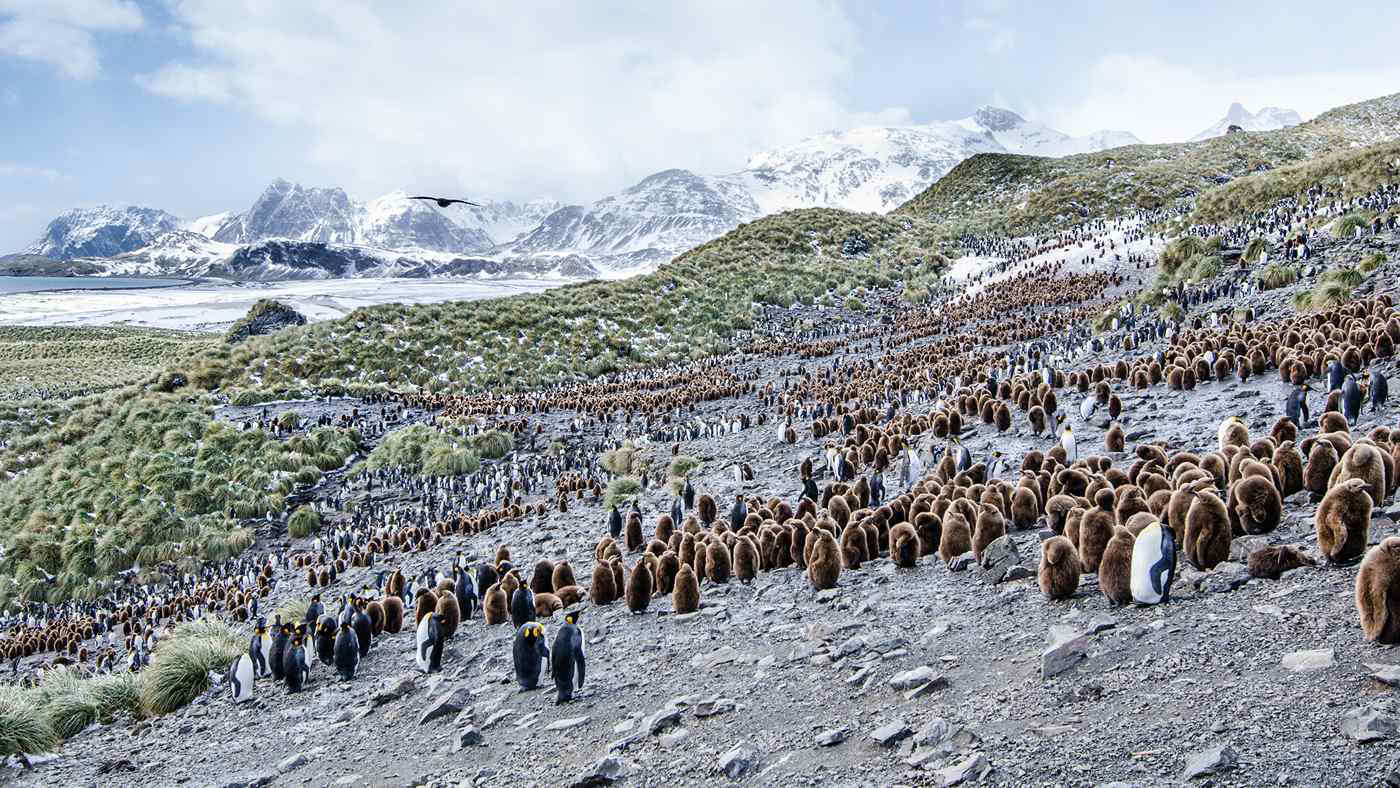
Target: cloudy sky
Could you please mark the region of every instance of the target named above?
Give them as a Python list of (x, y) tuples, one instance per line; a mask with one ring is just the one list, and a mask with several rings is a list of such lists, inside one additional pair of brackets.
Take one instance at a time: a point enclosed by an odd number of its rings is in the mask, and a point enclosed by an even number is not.
[(1306, 118), (1335, 105), (1400, 91), (1390, 4), (1363, 0), (1319, 9), (1316, 3), (1213, 4), (1196, 2), (1092, 3), (781, 0), (713, 0), (650, 2), (397, 2), (393, 0), (0, 0), (0, 253), (22, 248), (62, 209), (99, 203), (150, 205), (187, 217), (245, 207), (277, 176), (312, 185), (339, 185), (361, 200), (396, 188), (490, 198), (590, 201), (670, 166), (715, 174), (740, 169), (751, 153), (831, 129), (961, 118), (983, 103), (1003, 106), (1072, 134), (1123, 128), (1150, 142), (1184, 140), (1221, 117), (1231, 101), (1294, 108)]

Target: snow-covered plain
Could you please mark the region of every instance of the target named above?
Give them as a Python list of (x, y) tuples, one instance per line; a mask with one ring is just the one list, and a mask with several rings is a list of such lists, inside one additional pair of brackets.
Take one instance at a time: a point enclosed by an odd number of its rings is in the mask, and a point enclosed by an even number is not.
[(461, 300), (479, 300), (541, 291), (574, 281), (555, 279), (497, 280), (341, 279), (242, 284), (208, 283), (140, 290), (91, 290), (0, 295), (0, 324), (85, 326), (120, 325), (200, 331), (222, 331), (245, 314), (260, 298), (274, 298), (296, 309), (312, 321), (338, 319), (356, 308), (387, 303), (419, 304)]

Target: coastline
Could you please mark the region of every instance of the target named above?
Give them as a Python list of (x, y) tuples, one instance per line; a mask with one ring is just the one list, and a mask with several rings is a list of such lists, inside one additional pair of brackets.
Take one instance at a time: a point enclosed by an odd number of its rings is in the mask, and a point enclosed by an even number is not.
[(116, 276), (67, 275), (57, 276), (46, 274), (0, 274), (0, 279), (37, 279), (41, 278), (78, 280), (87, 281), (94, 280), (106, 282), (132, 280), (147, 282), (160, 281), (160, 284), (144, 284), (125, 287), (57, 287), (9, 292), (0, 290), (0, 296), (16, 296), (20, 295), (80, 292), (152, 290), (215, 283), (219, 280), (196, 278), (183, 278)]

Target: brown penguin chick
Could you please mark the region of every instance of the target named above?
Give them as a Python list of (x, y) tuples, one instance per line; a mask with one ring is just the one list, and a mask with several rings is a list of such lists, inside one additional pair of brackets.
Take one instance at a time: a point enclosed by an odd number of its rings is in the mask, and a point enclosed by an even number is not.
[(1274, 453), (1272, 463), (1279, 476), (1281, 496), (1285, 498), (1305, 489), (1302, 456), (1291, 441), (1282, 442)]
[(937, 553), (941, 544), (942, 520), (930, 510), (919, 514), (915, 517), (914, 528), (918, 537), (921, 557)]
[(706, 573), (711, 582), (723, 584), (728, 582), (731, 574), (731, 557), (729, 549), (723, 541), (713, 541), (709, 546), (707, 552)]
[(698, 610), (700, 598), (700, 590), (698, 581), (692, 567), (681, 563), (673, 584), (672, 599), (674, 612), (678, 614), (692, 613)]
[(563, 560), (554, 566), (551, 578), (551, 585), (553, 590), (557, 593), (559, 589), (568, 586), (577, 585), (570, 565), (567, 560)]
[(1327, 493), (1330, 476), (1338, 461), (1338, 453), (1330, 441), (1323, 440), (1317, 440), (1312, 442), (1311, 448), (1308, 454), (1308, 461), (1304, 469), (1304, 487), (1315, 496), (1322, 496)]
[(972, 547), (972, 533), (967, 521), (963, 514), (953, 509), (949, 509), (946, 516), (943, 520), (939, 546), (939, 556), (946, 566), (955, 558), (970, 551)]
[(1104, 549), (1114, 533), (1115, 520), (1113, 510), (1114, 496), (1111, 490), (1102, 489), (1095, 494), (1095, 506), (1084, 513), (1080, 520), (1078, 538), (1078, 551), (1082, 564), (1081, 571), (1090, 574), (1097, 573)]
[(642, 549), (645, 544), (643, 533), (641, 517), (635, 512), (631, 512), (627, 519), (624, 533), (627, 552), (636, 552)]
[(1247, 427), (1237, 416), (1230, 416), (1222, 422), (1218, 429), (1218, 442), (1219, 448), (1222, 452), (1229, 446), (1247, 446), (1250, 441)]
[(1312, 566), (1317, 563), (1296, 546), (1288, 545), (1272, 545), (1255, 550), (1248, 557), (1248, 570), (1251, 577), (1278, 580), (1284, 572), (1306, 566)]
[(455, 586), (455, 580), (450, 574), (440, 579), (437, 584), (436, 589), (439, 594), (446, 593), (453, 593)]
[(674, 587), (675, 580), (680, 568), (680, 562), (675, 552), (668, 550), (661, 555), (658, 561), (656, 584), (656, 592), (660, 594), (670, 594)]
[(655, 531), (654, 538), (663, 542), (669, 542), (673, 533), (675, 532), (675, 524), (669, 514), (662, 514), (658, 519), (657, 525)]
[(1128, 521), (1133, 515), (1144, 512), (1150, 512), (1151, 508), (1146, 499), (1141, 488), (1132, 485), (1119, 488), (1114, 508), (1115, 522), (1119, 525), (1126, 525)]
[(374, 636), (383, 635), (386, 616), (384, 606), (381, 600), (376, 599), (367, 603), (365, 607), (365, 612), (370, 620), (371, 626), (371, 632)]
[(583, 590), (580, 586), (571, 584), (566, 586), (556, 587), (555, 594), (559, 599), (565, 608), (578, 603), (584, 598)]
[(906, 568), (915, 567), (922, 552), (918, 535), (913, 526), (906, 522), (901, 522), (891, 528), (889, 536), (891, 548), (890, 553), (891, 560), (897, 567)]
[(1319, 418), (1319, 431), (1323, 433), (1330, 433), (1334, 432), (1349, 433), (1349, 426), (1343, 414), (1335, 410), (1323, 412)]
[(813, 540), (807, 569), (808, 579), (814, 589), (818, 591), (836, 587), (841, 569), (841, 551), (834, 536), (824, 528), (817, 528), (809, 536), (809, 540)]
[(437, 596), (435, 592), (427, 588), (420, 588), (415, 594), (415, 628), (425, 618), (435, 612), (437, 601)]
[(534, 594), (547, 593), (552, 593), (554, 589), (553, 579), (555, 568), (552, 562), (547, 559), (542, 559), (535, 564), (530, 583), (530, 589)]
[(508, 597), (499, 582), (489, 586), (482, 600), (482, 611), (484, 623), (489, 626), (502, 624), (509, 621)]
[(1385, 499), (1388, 487), (1385, 458), (1381, 451), (1372, 443), (1359, 441), (1341, 455), (1329, 476), (1328, 487), (1332, 487), (1343, 481), (1350, 479), (1362, 479), (1375, 507), (1381, 505)]
[(403, 601), (397, 596), (387, 596), (381, 602), (384, 613), (384, 631), (390, 634), (396, 634), (402, 631), (404, 611)]
[(691, 565), (693, 566), (697, 549), (696, 541), (693, 535), (687, 533), (682, 535), (680, 548), (677, 552), (679, 560), (682, 564)]
[(455, 594), (451, 593), (439, 593), (435, 612), (441, 617), (440, 624), (444, 639), (450, 639), (455, 635), (461, 620), (461, 612)]
[(854, 570), (858, 570), (863, 562), (868, 560), (867, 550), (868, 546), (864, 531), (856, 523), (852, 523), (841, 531), (840, 544), (843, 568)]
[(1018, 530), (1026, 530), (1034, 527), (1038, 519), (1039, 513), (1039, 506), (1037, 493), (1026, 487), (1017, 487), (1012, 497), (1011, 514), (1011, 519), (1013, 527)]
[(1226, 504), (1212, 492), (1202, 490), (1195, 493), (1194, 499), (1187, 512), (1183, 545), (1183, 553), (1187, 560), (1200, 570), (1208, 571), (1228, 558), (1232, 535)]
[(537, 617), (544, 619), (550, 619), (554, 613), (562, 610), (564, 606), (561, 599), (552, 592), (541, 592), (534, 595), (535, 609)]
[(508, 546), (503, 544), (498, 547), (495, 556), (495, 564), (498, 566), (503, 563), (509, 563), (511, 560), (510, 552)]
[(1057, 535), (1045, 541), (1042, 546), (1042, 554), (1038, 569), (1038, 581), (1041, 589), (1048, 599), (1056, 601), (1070, 598), (1078, 588), (1080, 561), (1074, 545), (1066, 537)]
[(759, 566), (759, 554), (758, 549), (747, 534), (738, 538), (733, 551), (734, 576), (742, 583), (749, 584), (755, 579)]
[(1120, 606), (1128, 604), (1132, 601), (1131, 583), (1132, 555), (1136, 537), (1127, 527), (1117, 526), (1104, 549), (1099, 565), (1098, 578), (1099, 588), (1108, 599), (1111, 605)]
[(1078, 505), (1075, 498), (1067, 494), (1058, 494), (1051, 497), (1046, 504), (1047, 525), (1055, 534), (1062, 534), (1065, 528), (1066, 518), (1069, 512)]
[(1369, 551), (1361, 563), (1356, 582), (1356, 602), (1359, 619), (1366, 640), (1389, 645), (1400, 644), (1400, 537), (1392, 536), (1385, 539)]
[(614, 578), (614, 599), (621, 598), (625, 591), (625, 573), (621, 557), (615, 557), (609, 562)]
[(591, 602), (596, 605), (604, 605), (611, 604), (617, 597), (617, 591), (615, 577), (611, 565), (607, 563), (596, 563), (592, 575), (592, 580), (589, 590), (589, 597)]
[(1363, 479), (1355, 478), (1341, 482), (1326, 493), (1315, 514), (1315, 525), (1319, 549), (1325, 559), (1334, 564), (1345, 564), (1360, 558), (1365, 551), (1373, 504)]
[(1116, 453), (1125, 451), (1125, 434), (1123, 428), (1118, 422), (1114, 422), (1105, 434), (1105, 447), (1107, 451)]
[(973, 536), (972, 549), (975, 559), (980, 562), (982, 553), (990, 543), (1006, 534), (1005, 521), (999, 509), (990, 504), (983, 504), (975, 522)]
[(1156, 514), (1152, 512), (1138, 512), (1130, 517), (1122, 527), (1126, 528), (1135, 538), (1138, 535), (1149, 525), (1153, 523), (1160, 522)]
[(849, 521), (851, 513), (848, 503), (843, 496), (836, 496), (831, 499), (827, 505), (827, 511), (829, 516), (836, 522), (839, 527), (844, 528)]
[(653, 580), (650, 570), (644, 561), (638, 561), (632, 568), (625, 589), (625, 601), (628, 609), (634, 614), (644, 612), (648, 607), (653, 591)]
[(1198, 491), (1212, 489), (1213, 483), (1209, 480), (1199, 480), (1179, 487), (1173, 491), (1166, 507), (1164, 522), (1170, 527), (1180, 540), (1185, 533), (1187, 516), (1191, 507), (1195, 500), (1195, 495)]
[(1230, 500), (1243, 532), (1247, 534), (1262, 534), (1271, 532), (1278, 526), (1282, 513), (1282, 500), (1277, 489), (1269, 480), (1257, 475), (1251, 475), (1240, 479), (1230, 489)]
[(700, 522), (707, 527), (716, 520), (716, 505), (714, 500), (709, 494), (702, 494), (698, 500), (697, 505)]

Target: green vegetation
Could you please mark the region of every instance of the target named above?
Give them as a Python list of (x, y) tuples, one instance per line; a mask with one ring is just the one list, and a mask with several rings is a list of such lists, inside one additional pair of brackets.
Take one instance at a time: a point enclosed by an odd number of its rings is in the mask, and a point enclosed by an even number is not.
[(1353, 289), (1361, 284), (1365, 277), (1356, 267), (1340, 267), (1324, 273), (1322, 277), (1322, 282), (1336, 281), (1349, 289)]
[(457, 429), (452, 432), (439, 431), (425, 424), (416, 424), (392, 433), (373, 450), (363, 463), (365, 469), (400, 468), (414, 474), (426, 476), (445, 476), (471, 473), (479, 467), (480, 459), (470, 446), (469, 441)]
[(150, 664), (142, 674), (142, 705), (152, 715), (164, 715), (183, 707), (200, 695), (209, 685), (208, 673), (223, 674), (243, 649), (240, 639), (229, 626), (208, 619), (181, 625), (155, 649)]
[(34, 703), (33, 690), (25, 690), (13, 685), (0, 685), (0, 757), (18, 756), (28, 753), (33, 754), (49, 752), (57, 746), (58, 740), (44, 710)]
[(1254, 237), (1246, 245), (1242, 256), (1245, 261), (1249, 263), (1254, 263), (1259, 261), (1264, 254), (1272, 253), (1273, 249), (1270, 243), (1266, 238), (1260, 237)]
[(511, 434), (500, 430), (491, 430), (471, 436), (470, 442), (472, 447), (480, 457), (493, 460), (504, 458), (514, 449), (514, 440)]
[(19, 400), (39, 396), (64, 398), (104, 391), (154, 377), (172, 362), (177, 363), (214, 346), (216, 341), (206, 334), (117, 327), (83, 328), (0, 326), (0, 400)]
[(1353, 237), (1357, 229), (1366, 229), (1369, 225), (1369, 218), (1362, 214), (1353, 212), (1340, 217), (1335, 222), (1333, 226), (1333, 233), (1336, 238), (1345, 240)]
[(1289, 285), (1297, 280), (1299, 273), (1296, 266), (1279, 263), (1272, 263), (1255, 272), (1254, 276), (1261, 290), (1270, 290)]
[(673, 494), (678, 495), (682, 492), (686, 479), (690, 473), (700, 466), (701, 460), (688, 455), (676, 455), (670, 462), (667, 469), (668, 486)]
[(1400, 141), (1388, 141), (1357, 148), (1348, 147), (1307, 161), (1291, 164), (1241, 178), (1202, 194), (1188, 220), (1191, 224), (1202, 223), (1235, 224), (1255, 213), (1266, 210), (1285, 198), (1302, 195), (1309, 187), (1318, 186), (1347, 198), (1363, 195), (1386, 183), (1393, 183), (1400, 175), (1395, 163), (1400, 153)]
[(245, 316), (236, 321), (227, 331), (224, 338), (227, 343), (236, 344), (245, 340), (250, 336), (260, 333), (266, 333), (270, 330), (276, 330), (289, 325), (304, 325), (307, 319), (295, 310), (275, 300), (263, 298), (257, 301)]
[(0, 486), (0, 536), (7, 548), (0, 569), (15, 581), (0, 588), (0, 604), (18, 598), (58, 601), (74, 597), (90, 599), (105, 590), (110, 577), (138, 562), (150, 573), (162, 562), (174, 562), (184, 571), (194, 571), (202, 560), (221, 560), (241, 553), (252, 541), (252, 532), (239, 521), (283, 510), (285, 498), (300, 483), (315, 483), (323, 471), (342, 466), (359, 442), (353, 433), (327, 427), (280, 443), (262, 430), (240, 431), (229, 423), (212, 421), (208, 409), (176, 395), (129, 393), (124, 397), (95, 398), (48, 428), (13, 442), (0, 453), (0, 466), (21, 476)]
[(615, 505), (619, 505), (634, 499), (641, 491), (640, 481), (636, 477), (624, 476), (612, 479), (607, 486), (603, 504), (605, 509)]
[[(1003, 154), (980, 154), (966, 160), (894, 213), (938, 222), (958, 236), (964, 233), (996, 233), (1020, 235), (1072, 226), (1089, 218), (1122, 216), (1144, 209), (1166, 208), (1181, 200), (1202, 194), (1202, 205), (1223, 177), (1240, 180), (1264, 167), (1272, 170), (1327, 154), (1396, 138), (1393, 113), (1380, 109), (1389, 96), (1331, 110), (1301, 125), (1275, 131), (1226, 135), (1201, 142), (1134, 146), (1055, 159)], [(1210, 203), (1214, 208), (1192, 217), (1191, 222), (1219, 221), (1226, 215), (1242, 216), (1238, 206), (1260, 204), (1237, 191), (1231, 200)], [(1291, 188), (1279, 196), (1297, 193)]]
[(614, 475), (621, 476), (640, 474), (645, 466), (645, 460), (630, 441), (625, 441), (621, 447), (604, 453), (599, 457), (599, 463), (605, 470)]
[(1174, 300), (1166, 301), (1161, 307), (1160, 311), (1165, 318), (1172, 321), (1179, 321), (1184, 318), (1185, 312), (1180, 303)]
[(1358, 265), (1360, 272), (1365, 275), (1369, 275), (1384, 265), (1387, 261), (1387, 257), (1385, 253), (1380, 251), (1374, 251), (1365, 256)]
[(321, 517), (315, 509), (307, 505), (302, 505), (295, 510), (288, 520), (288, 535), (293, 538), (303, 538), (319, 531), (322, 525)]

